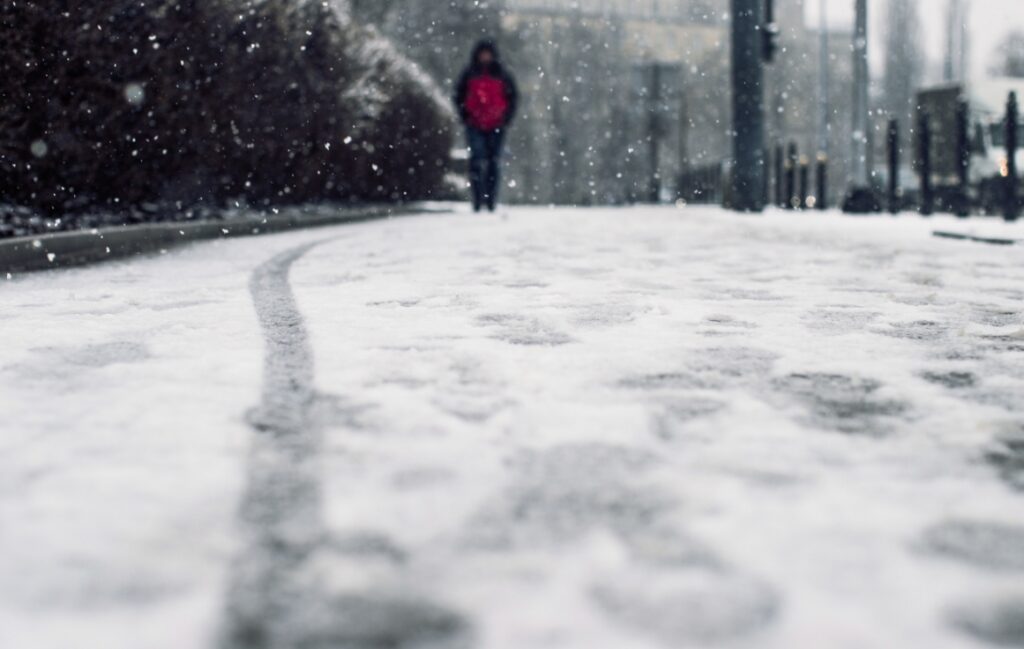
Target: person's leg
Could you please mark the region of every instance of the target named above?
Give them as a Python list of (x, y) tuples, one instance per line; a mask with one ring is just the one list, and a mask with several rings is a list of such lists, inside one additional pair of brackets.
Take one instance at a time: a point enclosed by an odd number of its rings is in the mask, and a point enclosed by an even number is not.
[(469, 170), (469, 178), (471, 187), (473, 207), (474, 211), (480, 211), (485, 201), (487, 175), (488, 155), (489, 148), (486, 134), (472, 128), (467, 128), (467, 141), (470, 149)]
[(493, 212), (496, 208), (500, 186), (500, 161), (503, 148), (504, 132), (500, 130), (490, 134), (488, 145), (488, 155), (486, 175), (486, 198), (488, 209)]

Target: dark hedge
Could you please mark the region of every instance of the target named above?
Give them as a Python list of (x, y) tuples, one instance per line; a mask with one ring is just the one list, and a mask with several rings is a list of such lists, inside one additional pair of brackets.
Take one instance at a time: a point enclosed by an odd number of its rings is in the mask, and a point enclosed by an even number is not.
[(0, 76), (0, 201), (58, 215), (100, 210), (138, 210), (139, 206), (218, 207), (237, 200), (256, 206), (319, 201), (406, 201), (439, 197), (444, 190), (447, 159), (453, 143), (453, 116), (444, 98), (424, 74), (401, 57), (374, 29), (352, 24), (341, 1), (171, 0), (5, 0), (0, 6), (0, 55), (5, 73)]

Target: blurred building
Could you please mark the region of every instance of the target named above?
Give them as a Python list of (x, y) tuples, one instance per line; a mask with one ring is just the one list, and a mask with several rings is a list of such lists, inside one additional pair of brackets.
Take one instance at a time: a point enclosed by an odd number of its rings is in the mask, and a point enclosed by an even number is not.
[[(652, 140), (656, 140), (657, 169), (663, 199), (674, 200), (676, 178), (685, 167), (711, 160), (719, 163), (727, 152), (726, 93), (728, 48), (727, 0), (505, 0), (501, 3), (504, 31), (519, 38), (521, 51), (541, 61), (520, 74), (533, 94), (529, 118), (535, 121), (528, 140), (518, 140), (519, 149), (528, 148), (529, 164), (511, 166), (524, 180), (522, 198), (547, 202), (626, 202), (647, 198), (652, 174)], [(543, 191), (546, 180), (551, 182), (550, 191)]]

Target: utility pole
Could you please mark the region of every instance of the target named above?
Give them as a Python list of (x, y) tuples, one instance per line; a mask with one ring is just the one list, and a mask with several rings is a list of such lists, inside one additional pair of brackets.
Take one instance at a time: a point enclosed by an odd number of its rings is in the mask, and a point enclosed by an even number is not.
[(846, 212), (863, 213), (880, 211), (880, 201), (871, 187), (871, 183), (868, 150), (869, 110), (868, 23), (868, 0), (855, 0), (856, 22), (853, 45), (854, 67), (853, 110), (851, 146), (851, 158), (852, 170), (849, 189), (843, 205)]
[(819, 95), (818, 99), (819, 121), (818, 146), (818, 179), (817, 204), (818, 208), (823, 210), (827, 208), (827, 168), (830, 152), (830, 144), (829, 140), (831, 119), (829, 86), (830, 80), (830, 62), (828, 20), (827, 6), (828, 0), (819, 0)]
[(868, 61), (868, 11), (867, 0), (856, 0), (856, 22), (853, 47), (854, 63), (854, 84), (852, 134), (852, 163), (853, 173), (852, 184), (855, 189), (867, 188), (870, 182), (867, 157), (868, 107), (869, 74)]
[(764, 76), (764, 59), (770, 59), (774, 53), (775, 25), (766, 23), (765, 16), (771, 16), (771, 0), (759, 0), (731, 0), (732, 18), (733, 151), (732, 208), (743, 212), (762, 212), (765, 206), (763, 189), (765, 169), (763, 151), (765, 147)]

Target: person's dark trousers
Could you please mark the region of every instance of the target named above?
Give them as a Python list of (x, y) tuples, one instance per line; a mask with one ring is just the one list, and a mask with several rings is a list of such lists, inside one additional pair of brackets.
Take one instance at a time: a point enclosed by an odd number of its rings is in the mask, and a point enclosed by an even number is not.
[(485, 206), (491, 211), (495, 210), (497, 202), (500, 178), (500, 159), (503, 147), (504, 131), (500, 129), (493, 131), (483, 131), (472, 128), (467, 128), (467, 135), (470, 151), (470, 180), (473, 196), (473, 202), (474, 210), (479, 211)]

